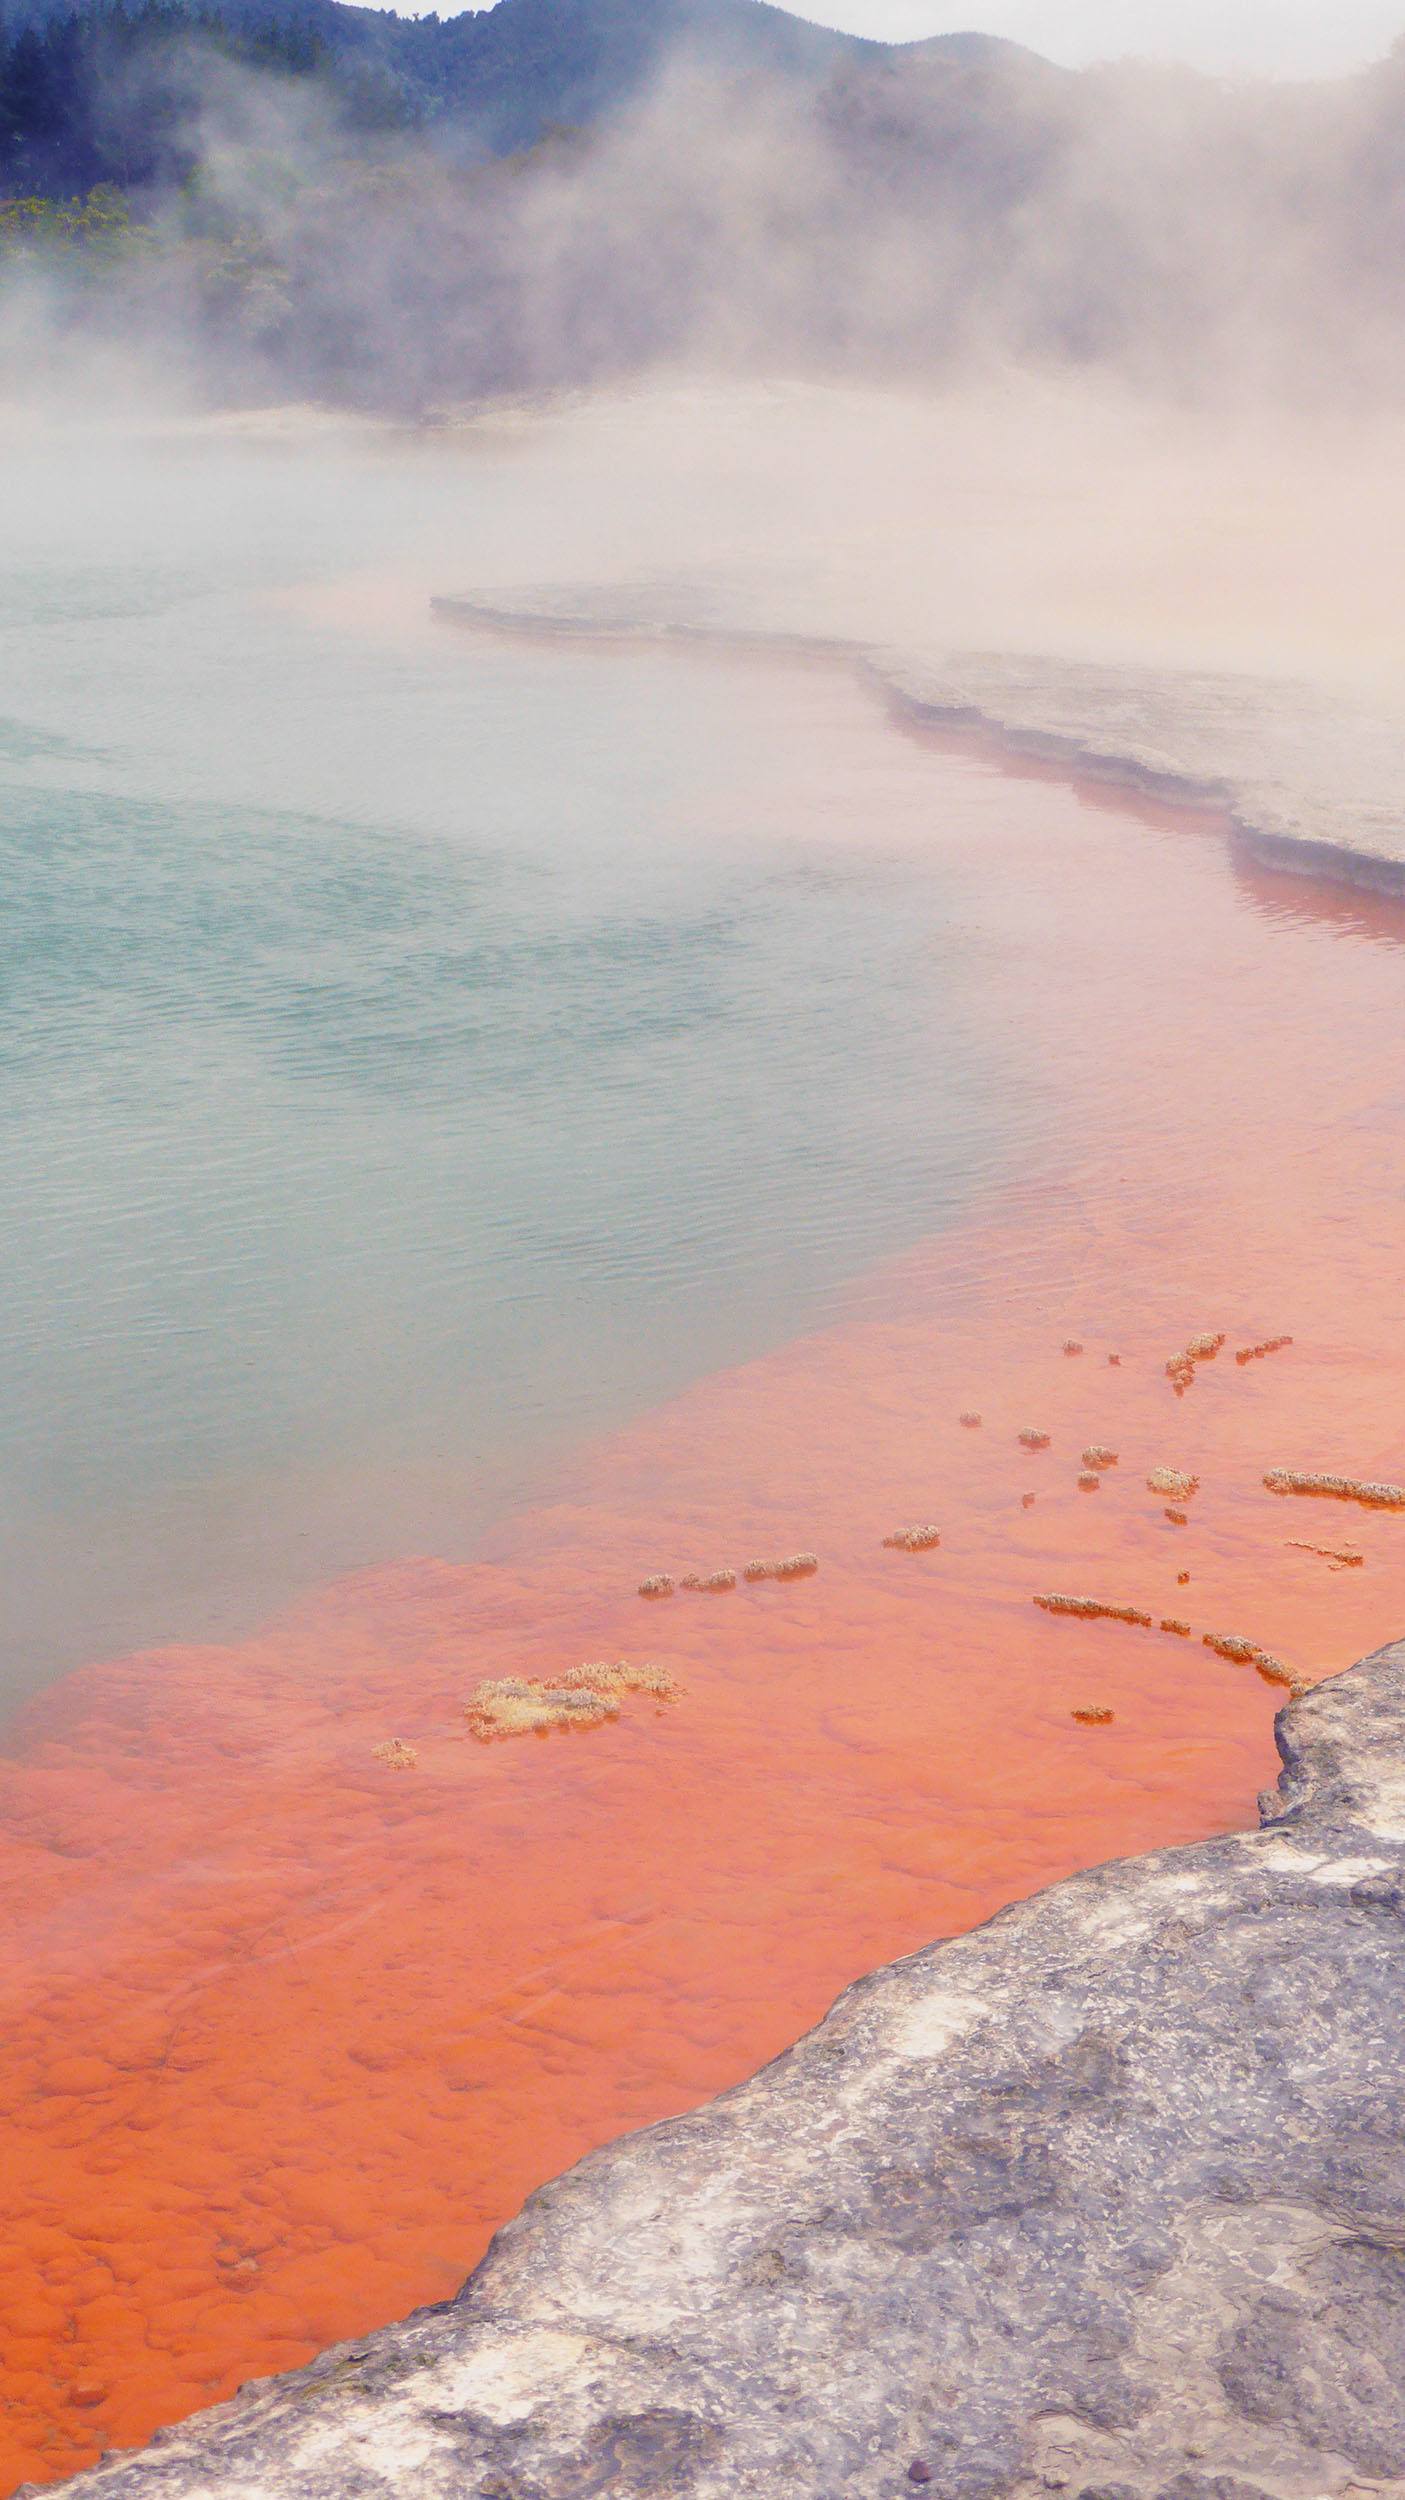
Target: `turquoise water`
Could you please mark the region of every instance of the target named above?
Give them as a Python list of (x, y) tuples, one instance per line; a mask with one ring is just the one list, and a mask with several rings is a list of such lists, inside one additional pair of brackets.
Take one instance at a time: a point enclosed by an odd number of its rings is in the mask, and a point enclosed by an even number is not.
[(699, 1376), (813, 1325), (868, 1266), (947, 1221), (1018, 1147), (1015, 1074), (978, 1018), (969, 932), (951, 913), (951, 847), (926, 838), (960, 800), (959, 776), (895, 738), (867, 698), (834, 677), (785, 668), (489, 643), (429, 622), (423, 590), (471, 585), (477, 495), (498, 545), (531, 481), (437, 471), (419, 455), (167, 458), (158, 450), (113, 459), (68, 492), (49, 452), (7, 471), (5, 533), (17, 559), (0, 589), (0, 833), (5, 901), (0, 971), (0, 1130), (7, 1321), (0, 1350), (6, 1692), (133, 1643), (231, 1634), (310, 1581), (409, 1550), (468, 1554), (495, 1514), (550, 1485), (583, 1439)]

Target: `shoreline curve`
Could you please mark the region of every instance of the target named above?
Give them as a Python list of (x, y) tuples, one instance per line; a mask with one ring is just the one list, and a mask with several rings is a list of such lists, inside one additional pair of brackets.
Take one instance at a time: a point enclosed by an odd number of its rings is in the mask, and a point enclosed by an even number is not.
[(857, 639), (675, 617), (599, 613), (561, 603), (556, 595), (514, 599), (445, 594), (430, 599), (432, 614), (475, 631), (539, 639), (699, 649), (845, 667), (876, 691), (899, 723), (913, 731), (980, 739), (1009, 764), (1043, 766), (1074, 781), (1093, 780), (1140, 798), (1195, 811), (1218, 821), (1231, 847), (1258, 867), (1405, 898), (1405, 850), (1368, 849), (1323, 833), (1297, 832), (1256, 820), (1247, 794), (1232, 775), (1203, 773), (1145, 757), (1089, 729), (1053, 727), (999, 705), (980, 687), (963, 682), (961, 669), (981, 674), (980, 661), (952, 662), (949, 683), (915, 682), (922, 672), (901, 656)]

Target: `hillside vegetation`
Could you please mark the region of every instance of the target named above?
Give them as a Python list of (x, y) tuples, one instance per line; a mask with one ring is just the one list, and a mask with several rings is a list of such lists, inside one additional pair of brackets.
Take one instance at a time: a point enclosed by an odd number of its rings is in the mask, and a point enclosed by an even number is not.
[(1317, 87), (1233, 85), (1133, 65), (1075, 74), (977, 36), (890, 47), (828, 32), (754, 0), (504, 0), (481, 15), (413, 20), (324, 0), (163, 0), (129, 11), (17, 0), (0, 28), (0, 306), (28, 364), (84, 339), (138, 350), (219, 395), (295, 390), (399, 409), (594, 381), (662, 365), (933, 379), (1011, 363), (1097, 369), (1194, 400), (1268, 391), (1283, 400), (1405, 391), (1405, 53), (1359, 77)]

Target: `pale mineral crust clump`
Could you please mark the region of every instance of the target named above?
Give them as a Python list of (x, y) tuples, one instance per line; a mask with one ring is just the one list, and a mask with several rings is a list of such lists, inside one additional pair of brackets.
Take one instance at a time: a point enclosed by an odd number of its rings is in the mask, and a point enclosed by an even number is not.
[(1165, 1365), (1165, 1371), (1179, 1397), (1192, 1384), (1198, 1364), (1214, 1359), (1227, 1341), (1224, 1332), (1205, 1331), (1191, 1337), (1183, 1350), (1170, 1358)]
[(669, 1670), (653, 1663), (592, 1662), (568, 1670), (556, 1679), (499, 1678), (482, 1681), (463, 1707), (470, 1733), (481, 1742), (558, 1729), (591, 1727), (619, 1717), (622, 1697), (635, 1692), (666, 1702), (677, 1699), (680, 1689)]
[(398, 1738), (389, 1738), (373, 1747), (374, 1758), (394, 1768), (403, 1769), (414, 1767), (418, 1760), (417, 1748), (409, 1741)]
[(568, 1689), (585, 1690), (608, 1695), (641, 1694), (663, 1700), (676, 1700), (681, 1689), (671, 1671), (657, 1662), (620, 1660), (613, 1662), (589, 1662), (567, 1671), (561, 1680)]
[(671, 1576), (664, 1573), (648, 1576), (639, 1586), (638, 1594), (643, 1598), (657, 1601), (674, 1595), (675, 1583)]
[(1314, 1496), (1340, 1499), (1375, 1508), (1405, 1508), (1405, 1488), (1388, 1483), (1353, 1479), (1336, 1475), (1277, 1469), (1263, 1475), (1264, 1486), (1277, 1494)]
[(737, 1582), (737, 1573), (729, 1569), (721, 1569), (705, 1575), (691, 1574), (686, 1575), (678, 1582), (681, 1590), (699, 1593), (721, 1593), (735, 1589)]
[(1022, 1446), (1032, 1451), (1041, 1451), (1051, 1446), (1051, 1436), (1048, 1432), (1035, 1428), (1025, 1428), (1018, 1433), (1018, 1440)]
[(1202, 1636), (1204, 1646), (1231, 1662), (1251, 1665), (1267, 1681), (1285, 1686), (1294, 1691), (1301, 1689), (1298, 1678), (1280, 1660), (1256, 1643), (1242, 1636), (1231, 1634), (1207, 1633)]
[(982, 1425), (983, 1419), (980, 1413), (972, 1410), (962, 1411), (959, 1417), (960, 1424), (967, 1429), (979, 1429)]
[(1107, 1445), (1093, 1444), (1084, 1449), (1082, 1453), (1082, 1461), (1086, 1468), (1099, 1471), (1106, 1471), (1116, 1466), (1118, 1462), (1118, 1452)]
[(1294, 1341), (1291, 1335), (1283, 1335), (1236, 1351), (1235, 1363), (1242, 1367), (1293, 1346)]
[(1107, 1603), (1090, 1598), (1055, 1593), (1036, 1595), (1033, 1599), (1034, 1605), (1047, 1612), (1093, 1620), (1110, 1620), (1149, 1629), (1153, 1623), (1151, 1615), (1135, 1608)]
[(771, 1561), (753, 1560), (744, 1567), (743, 1578), (749, 1582), (758, 1582), (770, 1579), (785, 1581), (812, 1575), (819, 1569), (818, 1556), (806, 1552)]
[(1190, 1500), (1199, 1489), (1199, 1477), (1171, 1467), (1163, 1466), (1153, 1470), (1146, 1480), (1148, 1490), (1178, 1503)]
[(1112, 1709), (1102, 1706), (1074, 1707), (1070, 1714), (1076, 1722), (1086, 1726), (1099, 1726), (1111, 1724), (1115, 1718)]
[(1364, 1566), (1365, 1556), (1361, 1550), (1352, 1548), (1330, 1548), (1299, 1539), (1287, 1540), (1290, 1549), (1303, 1551), (1325, 1561), (1335, 1570), (1359, 1568)]
[(1100, 1474), (1090, 1470), (1085, 1470), (1079, 1473), (1077, 1480), (1079, 1488), (1085, 1491), (1092, 1492), (1100, 1490), (1102, 1481)]
[(557, 1682), (512, 1677), (483, 1680), (463, 1705), (470, 1734), (482, 1742), (553, 1730), (567, 1726), (588, 1727), (618, 1715), (618, 1704), (599, 1694), (567, 1687), (564, 1677)]
[(883, 1539), (883, 1547), (914, 1553), (930, 1550), (940, 1545), (940, 1532), (934, 1524), (909, 1526)]

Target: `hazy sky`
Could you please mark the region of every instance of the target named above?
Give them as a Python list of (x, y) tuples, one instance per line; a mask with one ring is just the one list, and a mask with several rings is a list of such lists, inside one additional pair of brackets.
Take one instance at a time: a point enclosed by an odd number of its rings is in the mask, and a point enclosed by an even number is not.
[(810, 0), (796, 12), (863, 33), (898, 41), (973, 27), (1014, 38), (1058, 60), (1078, 62), (1130, 53), (1183, 60), (1214, 70), (1246, 68), (1291, 75), (1341, 71), (1381, 56), (1405, 29), (1405, 0), (954, 0)]
[[(1405, 0), (780, 0), (796, 14), (887, 40), (909, 40), (943, 32), (974, 29), (1007, 36), (1068, 64), (1132, 54), (1182, 60), (1216, 72), (1241, 68), (1292, 76), (1340, 72), (1380, 57), (1405, 29)], [(442, 14), (452, 14), (465, 0), (436, 0)]]

